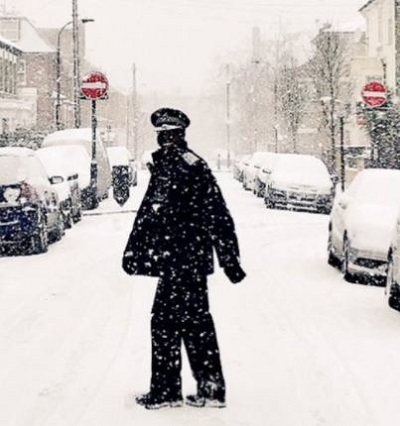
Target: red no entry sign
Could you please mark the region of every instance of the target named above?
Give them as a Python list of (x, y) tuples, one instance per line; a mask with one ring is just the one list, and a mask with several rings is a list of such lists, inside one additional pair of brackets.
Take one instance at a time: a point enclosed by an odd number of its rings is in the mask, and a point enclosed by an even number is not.
[(98, 100), (103, 99), (107, 96), (109, 87), (108, 79), (103, 73), (99, 72), (91, 72), (85, 76), (82, 80), (81, 87), (81, 92), (86, 99), (93, 100)]
[(379, 107), (385, 104), (387, 100), (387, 91), (386, 87), (381, 82), (373, 81), (364, 86), (361, 94), (363, 99), (365, 103), (371, 107)]

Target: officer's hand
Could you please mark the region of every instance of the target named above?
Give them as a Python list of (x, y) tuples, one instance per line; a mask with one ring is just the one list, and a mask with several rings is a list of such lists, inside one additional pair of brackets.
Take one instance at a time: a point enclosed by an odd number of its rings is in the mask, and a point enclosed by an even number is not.
[(239, 263), (240, 262), (235, 262), (235, 263), (225, 266), (224, 271), (229, 280), (234, 284), (241, 282), (246, 276), (246, 274), (241, 267)]
[(134, 271), (133, 266), (133, 253), (130, 251), (128, 251), (124, 253), (122, 261), (122, 267), (125, 272), (129, 275), (133, 275)]

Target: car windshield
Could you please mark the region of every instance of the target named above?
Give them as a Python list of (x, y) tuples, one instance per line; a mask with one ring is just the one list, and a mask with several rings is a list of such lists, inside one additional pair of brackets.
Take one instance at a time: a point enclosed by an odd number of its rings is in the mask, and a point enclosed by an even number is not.
[(350, 195), (354, 195), (356, 199), (362, 202), (367, 203), (385, 205), (391, 205), (395, 206), (400, 205), (400, 171), (394, 170), (380, 170), (378, 171), (371, 171), (367, 173), (359, 175), (358, 179), (354, 180), (354, 188), (350, 191)]
[(6, 155), (4, 156), (0, 156), (0, 184), (10, 184), (25, 181), (34, 184), (49, 184), (48, 178), (47, 174), (39, 160), (34, 156), (21, 157), (19, 156)]

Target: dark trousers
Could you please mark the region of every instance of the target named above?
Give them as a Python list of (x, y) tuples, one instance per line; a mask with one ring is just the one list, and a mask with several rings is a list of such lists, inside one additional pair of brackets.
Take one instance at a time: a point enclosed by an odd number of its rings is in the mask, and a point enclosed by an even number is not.
[(153, 306), (151, 327), (152, 337), (152, 374), (150, 391), (153, 396), (162, 400), (182, 398), (181, 383), (181, 347), (183, 342), (187, 352), (192, 373), (197, 383), (197, 390), (200, 395), (217, 398), (221, 400), (225, 399), (225, 386), (216, 334), (212, 317), (209, 311), (207, 280), (206, 276), (194, 277), (187, 273), (181, 272), (162, 277), (159, 282)]

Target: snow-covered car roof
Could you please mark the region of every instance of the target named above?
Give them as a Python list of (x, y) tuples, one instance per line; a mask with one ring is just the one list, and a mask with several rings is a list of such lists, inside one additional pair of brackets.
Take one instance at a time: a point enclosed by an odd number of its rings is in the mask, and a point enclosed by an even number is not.
[(42, 185), (49, 185), (48, 176), (43, 164), (33, 150), (22, 148), (0, 148), (0, 183), (3, 184), (14, 183), (22, 181), (27, 181), (34, 184), (38, 183)]
[(400, 205), (400, 170), (380, 169), (364, 169), (356, 176), (348, 192), (360, 201), (375, 204), (396, 205)]
[[(49, 142), (68, 141), (80, 141), (78, 140), (91, 141), (92, 139), (92, 128), (80, 128), (78, 129), (66, 129), (54, 132), (45, 137), (43, 143)], [(97, 134), (98, 138), (100, 136), (100, 132), (98, 130)]]
[(113, 147), (109, 147), (107, 148), (107, 152), (110, 163), (111, 166), (115, 166), (122, 165), (128, 166), (132, 160), (132, 157), (129, 151), (126, 147), (122, 146), (117, 146)]
[(289, 183), (294, 183), (302, 185), (312, 185), (317, 184), (329, 187), (332, 186), (332, 181), (326, 166), (321, 160), (316, 157), (310, 155), (294, 154), (282, 154), (272, 171), (271, 179), (276, 182)]
[(254, 152), (251, 157), (250, 162), (251, 164), (260, 163), (271, 153), (266, 151), (257, 151), (259, 152)]

